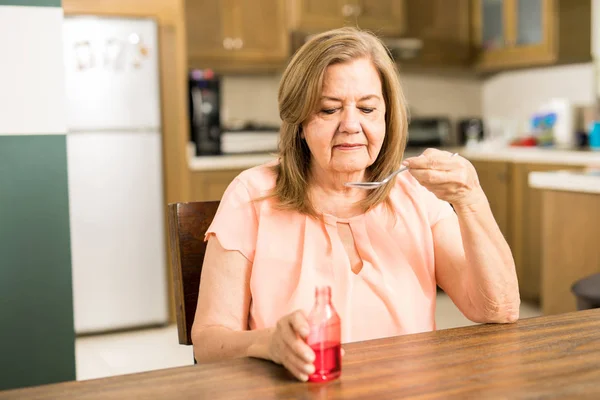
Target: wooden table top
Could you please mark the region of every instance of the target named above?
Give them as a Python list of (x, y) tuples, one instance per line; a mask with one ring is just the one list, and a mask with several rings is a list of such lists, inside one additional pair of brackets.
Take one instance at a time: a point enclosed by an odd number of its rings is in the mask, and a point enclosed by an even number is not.
[(579, 398), (600, 399), (600, 309), (521, 320), (514, 324), (504, 325), (480, 325), (383, 339), (344, 345), (346, 352), (343, 362), (342, 377), (336, 381), (324, 384), (295, 382), (281, 367), (262, 360), (245, 359), (202, 365), (190, 366), (84, 381), (62, 383), (0, 392), (0, 399), (182, 399), (186, 398), (201, 399), (324, 399), (403, 398), (407, 397), (428, 398)]

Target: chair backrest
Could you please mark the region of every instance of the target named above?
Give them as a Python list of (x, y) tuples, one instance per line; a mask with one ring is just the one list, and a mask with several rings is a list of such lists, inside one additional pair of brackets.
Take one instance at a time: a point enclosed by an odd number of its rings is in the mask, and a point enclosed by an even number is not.
[(217, 211), (219, 201), (205, 202), (173, 203), (169, 205), (169, 230), (171, 265), (173, 280), (179, 343), (186, 345), (192, 345), (191, 331), (197, 303), (201, 273), (206, 247), (204, 236)]

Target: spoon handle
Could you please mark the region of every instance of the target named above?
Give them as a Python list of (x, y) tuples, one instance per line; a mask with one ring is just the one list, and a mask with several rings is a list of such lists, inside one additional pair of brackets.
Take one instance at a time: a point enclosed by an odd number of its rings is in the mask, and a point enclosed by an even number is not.
[(407, 168), (409, 167), (405, 166), (397, 170), (391, 174), (386, 178), (386, 181), (388, 181), (401, 172), (402, 172), (409, 169)]

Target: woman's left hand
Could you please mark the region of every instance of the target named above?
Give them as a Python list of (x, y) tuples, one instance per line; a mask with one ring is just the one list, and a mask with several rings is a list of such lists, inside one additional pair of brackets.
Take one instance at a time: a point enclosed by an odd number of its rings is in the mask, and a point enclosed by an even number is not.
[(485, 196), (480, 186), (477, 174), (472, 164), (464, 158), (458, 155), (452, 157), (452, 153), (431, 148), (426, 150), (419, 156), (406, 159), (402, 164), (409, 167), (409, 171), (419, 182), (423, 186), (433, 193), (440, 199), (448, 202), (455, 207), (467, 207), (485, 200)]

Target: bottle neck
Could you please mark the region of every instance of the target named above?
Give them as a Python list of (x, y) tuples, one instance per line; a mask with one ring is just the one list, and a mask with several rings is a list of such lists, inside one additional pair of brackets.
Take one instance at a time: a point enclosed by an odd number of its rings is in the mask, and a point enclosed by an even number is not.
[(319, 305), (326, 305), (330, 303), (331, 299), (331, 288), (328, 286), (324, 287), (317, 287), (315, 292), (316, 304)]

